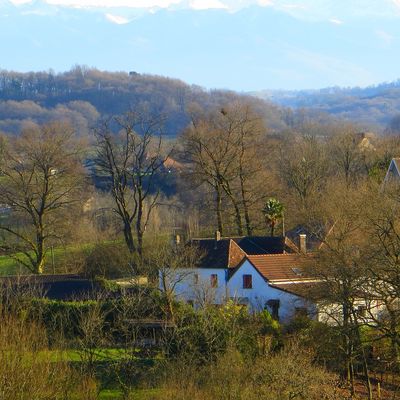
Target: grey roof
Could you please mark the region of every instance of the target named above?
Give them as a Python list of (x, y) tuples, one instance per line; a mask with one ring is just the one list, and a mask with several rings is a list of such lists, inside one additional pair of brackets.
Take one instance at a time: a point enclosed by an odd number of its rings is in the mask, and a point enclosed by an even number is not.
[[(280, 254), (290, 250), (285, 246), (285, 237), (274, 237), (252, 236), (246, 237), (236, 237), (222, 238), (219, 240), (209, 238), (205, 239), (193, 239), (190, 243), (198, 247), (202, 258), (199, 261), (198, 267), (203, 268), (226, 268), (236, 266), (244, 256), (249, 255)], [(243, 253), (239, 260), (232, 254), (235, 250)], [(237, 259), (236, 265), (231, 265), (232, 259)], [(233, 241), (239, 248), (233, 248), (232, 243)]]
[(14, 289), (27, 290), (32, 290), (34, 294), (42, 295), (49, 299), (60, 300), (73, 300), (93, 297), (100, 289), (99, 285), (95, 282), (78, 275), (70, 274), (56, 274), (52, 275), (46, 274), (41, 275), (21, 275), (1, 277), (0, 280), (0, 286), (5, 287), (10, 287)]

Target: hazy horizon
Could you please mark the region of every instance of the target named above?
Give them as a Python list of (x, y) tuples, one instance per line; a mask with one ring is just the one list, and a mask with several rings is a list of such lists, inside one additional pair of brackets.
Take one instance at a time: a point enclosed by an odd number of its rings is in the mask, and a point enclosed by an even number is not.
[(118, 0), (0, 0), (0, 50), (2, 55), (0, 68), (24, 72), (53, 70), (57, 72), (67, 71), (74, 65), (84, 65), (107, 71), (131, 71), (174, 78), (209, 89), (224, 89), (246, 92), (265, 90), (316, 90), (329, 87), (366, 87), (397, 80), (400, 76), (397, 69), (400, 59), (400, 0), (355, 0), (345, 1), (319, 0)]

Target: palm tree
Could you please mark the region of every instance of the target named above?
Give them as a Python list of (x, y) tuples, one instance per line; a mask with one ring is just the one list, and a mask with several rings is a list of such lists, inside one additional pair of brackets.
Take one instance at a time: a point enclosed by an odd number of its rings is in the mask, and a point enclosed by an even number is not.
[(266, 223), (270, 228), (271, 236), (274, 236), (274, 232), (275, 226), (278, 221), (279, 220), (283, 218), (284, 211), (284, 207), (282, 203), (280, 203), (278, 199), (270, 198), (266, 203), (262, 211), (265, 217)]

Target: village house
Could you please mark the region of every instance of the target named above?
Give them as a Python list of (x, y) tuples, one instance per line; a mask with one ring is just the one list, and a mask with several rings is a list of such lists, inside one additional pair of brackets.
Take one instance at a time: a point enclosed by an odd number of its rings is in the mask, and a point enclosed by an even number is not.
[[(160, 288), (162, 279), (167, 279), (173, 287), (177, 299), (184, 301), (196, 307), (206, 304), (221, 305), (230, 300), (240, 305), (248, 306), (250, 313), (267, 309), (274, 318), (283, 323), (288, 322), (297, 315), (306, 315), (313, 319), (329, 323), (333, 323), (340, 318), (341, 308), (340, 304), (320, 304), (313, 295), (323, 286), (323, 282), (306, 273), (307, 255), (312, 258), (312, 251), (322, 245), (314, 239), (308, 242), (306, 233), (300, 229), (296, 239), (292, 232), (284, 237), (255, 237), (221, 238), (217, 231), (215, 238), (193, 239), (190, 243), (197, 247), (202, 255), (196, 268), (179, 268), (173, 271), (168, 271), (168, 276), (161, 276), (164, 272), (160, 271)], [(364, 312), (367, 308), (364, 300), (361, 296), (356, 302), (360, 310), (360, 319), (368, 317)], [(371, 303), (367, 307), (371, 311)]]
[(300, 247), (287, 237), (263, 237), (259, 236), (230, 238), (221, 238), (217, 231), (215, 238), (199, 239), (192, 239), (191, 244), (197, 247), (201, 254), (201, 258), (196, 268), (179, 268), (167, 277), (173, 285), (177, 298), (197, 306), (205, 303), (222, 304), (230, 299), (241, 305), (248, 306), (250, 311), (259, 311), (266, 308), (277, 319), (281, 321), (289, 321), (295, 314), (302, 313), (314, 316), (316, 312), (316, 306), (301, 293), (304, 286), (315, 282), (314, 278), (304, 275), (301, 268), (304, 262), (301, 252), (307, 252), (306, 234), (301, 234), (299, 240)]
[(395, 182), (400, 180), (400, 158), (393, 158), (390, 163), (384, 180), (384, 183)]

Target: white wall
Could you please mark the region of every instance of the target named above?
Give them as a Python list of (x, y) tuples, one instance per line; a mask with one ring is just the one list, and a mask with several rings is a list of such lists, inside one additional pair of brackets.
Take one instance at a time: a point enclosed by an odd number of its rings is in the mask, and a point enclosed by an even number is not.
[[(268, 300), (280, 300), (279, 315), (280, 321), (285, 322), (294, 316), (296, 307), (305, 307), (314, 314), (315, 307), (304, 299), (300, 297), (286, 292), (270, 286), (247, 259), (235, 274), (227, 282), (227, 270), (223, 269), (202, 268), (188, 269), (179, 269), (170, 273), (167, 277), (171, 284), (178, 282), (175, 287), (175, 294), (178, 299), (185, 301), (191, 301), (197, 305), (201, 305), (205, 303), (222, 304), (230, 298), (237, 299), (241, 304), (245, 298), (251, 311), (261, 311), (265, 306)], [(252, 275), (252, 289), (243, 289), (243, 275)], [(212, 288), (210, 279), (212, 274), (218, 275), (218, 288)]]
[[(280, 321), (284, 322), (290, 320), (294, 315), (297, 307), (306, 307), (313, 315), (314, 313), (315, 307), (303, 298), (275, 288), (269, 285), (247, 259), (231, 278), (227, 284), (229, 296), (237, 298), (248, 298), (251, 309), (255, 311), (261, 311), (265, 306), (268, 300), (280, 300), (279, 315)], [(252, 289), (243, 289), (243, 275), (252, 275)]]
[[(343, 325), (343, 305), (336, 303), (331, 304), (318, 304), (318, 311), (317, 320), (324, 323), (331, 325)], [(365, 307), (366, 311), (364, 316), (358, 314), (358, 322), (367, 323), (373, 323), (373, 321), (379, 320), (382, 316), (385, 309), (386, 308), (375, 300), (369, 301), (365, 299), (356, 299), (353, 306), (356, 308), (360, 306)]]
[[(196, 268), (192, 269), (179, 269), (168, 273), (167, 278), (172, 286), (175, 282), (179, 282), (175, 286), (175, 294), (178, 299), (185, 301), (192, 301), (195, 303), (202, 304), (206, 302), (214, 304), (222, 304), (226, 298), (226, 270), (218, 268)], [(216, 288), (211, 287), (211, 274), (216, 274), (218, 278), (218, 287)], [(161, 282), (160, 280), (160, 287), (162, 290)]]

